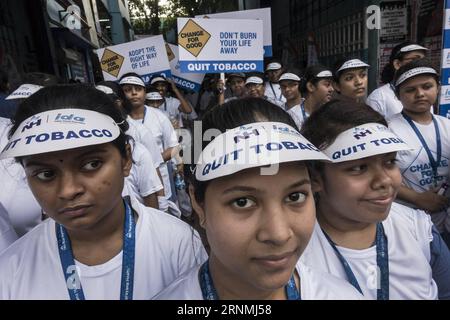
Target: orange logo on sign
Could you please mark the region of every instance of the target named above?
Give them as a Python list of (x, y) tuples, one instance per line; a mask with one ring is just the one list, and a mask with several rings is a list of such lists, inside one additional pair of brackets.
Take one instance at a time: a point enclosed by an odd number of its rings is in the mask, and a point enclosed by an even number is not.
[(119, 73), (124, 61), (124, 57), (108, 49), (105, 49), (103, 53), (102, 57), (100, 61), (102, 71), (103, 71), (115, 77), (117, 77)]
[(203, 49), (211, 36), (208, 32), (196, 23), (190, 18), (178, 35), (178, 44), (188, 51), (196, 58)]

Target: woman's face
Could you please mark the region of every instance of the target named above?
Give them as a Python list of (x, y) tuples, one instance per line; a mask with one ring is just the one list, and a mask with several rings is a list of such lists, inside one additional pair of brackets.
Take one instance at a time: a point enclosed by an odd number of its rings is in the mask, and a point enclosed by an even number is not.
[(131, 103), (134, 108), (142, 107), (145, 103), (145, 95), (146, 95), (144, 87), (136, 85), (127, 84), (122, 86), (122, 88), (127, 98)]
[(271, 70), (267, 71), (267, 75), (270, 82), (274, 83), (278, 82), (278, 81), (280, 77), (283, 73), (283, 69), (281, 68), (276, 70)]
[(334, 91), (334, 89), (332, 85), (332, 81), (329, 79), (324, 79), (319, 81), (318, 81), (316, 85), (312, 85), (312, 90), (310, 93), (319, 104), (320, 105), (322, 105), (328, 102), (332, 99), (332, 95)]
[(256, 97), (256, 98), (260, 97), (264, 97), (265, 93), (265, 88), (264, 83), (261, 84), (249, 83), (244, 87), (246, 87), (247, 93), (248, 96), (252, 97)]
[(401, 84), (399, 94), (400, 99), (403, 105), (404, 110), (413, 113), (419, 113), (430, 112), (430, 106), (436, 102), (439, 90), (439, 86), (436, 81), (434, 77), (427, 75), (420, 75), (407, 80)]
[(151, 107), (156, 108), (158, 108), (163, 104), (164, 100), (146, 100), (146, 104)]
[(234, 96), (239, 97), (243, 96), (245, 92), (245, 81), (243, 78), (234, 76), (230, 79), (228, 83), (229, 83), (230, 88), (234, 95)]
[(45, 213), (59, 223), (63, 225), (69, 230), (88, 230), (102, 223), (103, 219), (116, 209), (120, 208), (121, 196), (125, 177), (128, 176), (131, 166), (131, 158), (123, 158), (117, 148), (111, 143), (90, 146), (67, 150), (34, 155), (25, 157), (22, 161), (30, 188)]
[(314, 171), (314, 191), (319, 192), (318, 212), (322, 215), (330, 215), (333, 220), (337, 220), (345, 221), (352, 224), (357, 223), (375, 223), (383, 220), (387, 217), (392, 203), (396, 196), (402, 180), (400, 171), (396, 164), (396, 153), (395, 152), (335, 164), (329, 163), (324, 163), (324, 170), (320, 173)]
[(281, 288), (288, 282), (299, 258), (306, 246), (312, 233), (315, 220), (315, 208), (308, 171), (302, 163), (287, 163), (280, 165), (277, 175), (261, 175), (261, 168), (248, 169), (230, 176), (213, 180), (206, 189), (204, 203), (199, 204), (194, 200), (194, 208), (199, 215), (200, 225), (205, 229), (211, 250), (210, 257), (211, 262), (226, 281), (257, 290), (271, 291)]
[(341, 93), (342, 95), (355, 100), (358, 100), (365, 97), (367, 92), (367, 86), (368, 82), (367, 73), (367, 68), (357, 68), (355, 69), (350, 69), (346, 70), (340, 75), (338, 83), (334, 83), (335, 89)]
[(168, 85), (167, 83), (162, 81), (157, 81), (159, 82), (154, 83), (154, 86), (157, 91), (158, 89), (158, 91), (162, 97), (165, 97), (167, 93), (168, 89)]
[(280, 81), (280, 87), (282, 94), (288, 101), (300, 98), (299, 85), (300, 84), (296, 81), (288, 80), (282, 80), (284, 81)]

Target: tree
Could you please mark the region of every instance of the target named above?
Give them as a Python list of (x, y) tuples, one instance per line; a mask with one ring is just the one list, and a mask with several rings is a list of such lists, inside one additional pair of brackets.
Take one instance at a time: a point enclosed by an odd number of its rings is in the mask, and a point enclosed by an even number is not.
[[(196, 15), (212, 13), (238, 10), (238, 1), (232, 0), (167, 0), (165, 6), (160, 6), (158, 0), (129, 0), (134, 30), (136, 34), (163, 34), (169, 30), (176, 28), (176, 17), (193, 17)], [(161, 24), (161, 19), (164, 15), (163, 24)]]

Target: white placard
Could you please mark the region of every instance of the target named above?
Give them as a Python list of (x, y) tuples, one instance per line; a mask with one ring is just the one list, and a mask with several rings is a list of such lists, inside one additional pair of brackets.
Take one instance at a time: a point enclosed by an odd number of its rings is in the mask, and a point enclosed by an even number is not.
[(118, 80), (123, 74), (130, 72), (134, 72), (140, 75), (147, 84), (153, 74), (163, 74), (167, 77), (171, 76), (170, 68), (165, 46), (165, 43), (162, 35), (158, 35), (139, 40), (108, 47), (96, 50), (101, 66), (104, 79), (114, 81)]
[(248, 10), (234, 11), (195, 16), (195, 18), (203, 18), (226, 19), (248, 19), (263, 20), (263, 35), (264, 57), (272, 57), (272, 39), (271, 16), (271, 7), (267, 8), (255, 9)]
[(219, 73), (263, 71), (263, 28), (261, 20), (254, 20), (204, 19), (178, 18), (178, 39), (180, 70), (185, 73)]
[(196, 92), (200, 90), (204, 78), (204, 74), (198, 73), (200, 74), (190, 73), (184, 73), (180, 71), (179, 57), (178, 50), (178, 46), (171, 44), (167, 43), (167, 47), (166, 47), (172, 74), (172, 78), (177, 86), (181, 88)]

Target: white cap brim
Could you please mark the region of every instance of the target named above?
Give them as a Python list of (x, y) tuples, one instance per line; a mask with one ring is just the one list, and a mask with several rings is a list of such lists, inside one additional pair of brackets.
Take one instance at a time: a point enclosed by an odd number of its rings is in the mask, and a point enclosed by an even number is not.
[(4, 99), (6, 100), (23, 99), (27, 98), (38, 91), (44, 87), (42, 86), (31, 84), (23, 84), (19, 87), (13, 92), (8, 96)]
[(287, 124), (275, 122), (259, 122), (248, 124), (229, 130), (218, 136), (203, 150), (198, 161), (195, 175), (197, 180), (202, 181), (206, 181), (233, 174), (240, 171), (251, 168), (296, 161), (317, 160), (329, 161), (330, 160), (296, 130)]
[(395, 84), (396, 88), (404, 82), (413, 77), (424, 74), (432, 74), (437, 75), (437, 73), (435, 69), (428, 67), (419, 67), (407, 71), (402, 74), (398, 79)]
[(120, 130), (118, 126), (111, 117), (98, 112), (82, 109), (60, 109), (43, 112), (34, 115), (23, 121), (18, 127), (0, 155), (0, 159), (25, 156), (50, 152), (58, 151), (111, 142), (119, 136)]
[(120, 80), (119, 84), (122, 85), (135, 85), (145, 87), (145, 83), (144, 82), (141, 78), (134, 76), (128, 76), (130, 77), (126, 77)]
[(297, 82), (301, 81), (301, 78), (295, 74), (291, 73), (285, 73), (281, 75), (279, 79), (279, 82), (284, 80), (297, 81)]
[(416, 44), (412, 44), (404, 47), (399, 50), (399, 52), (403, 53), (407, 52), (418, 51), (429, 51), (429, 49), (422, 46)]
[(264, 80), (262, 78), (253, 76), (248, 78), (247, 78), (245, 82), (245, 85), (250, 84), (263, 84), (264, 82)]
[(159, 92), (151, 92), (146, 94), (146, 100), (163, 100), (163, 98), (160, 94)]
[(153, 84), (157, 82), (168, 82), (167, 79), (166, 79), (162, 77), (156, 77), (152, 79), (150, 83), (151, 84)]
[(329, 157), (333, 163), (337, 163), (360, 159), (380, 154), (384, 154), (392, 152), (402, 151), (411, 149), (407, 144), (387, 127), (381, 124), (375, 123), (369, 123), (367, 124), (361, 125), (342, 132), (330, 146), (323, 150), (323, 153)]
[(282, 68), (282, 65), (281, 64), (277, 62), (272, 62), (274, 63), (269, 63), (266, 68), (266, 71), (274, 70), (278, 70)]
[(102, 85), (99, 85), (95, 86), (96, 89), (103, 92), (104, 93), (108, 95), (114, 94), (114, 91), (109, 87)]
[(327, 70), (323, 71), (322, 71), (318, 73), (315, 77), (318, 78), (331, 78), (333, 76), (331, 71)]
[(337, 71), (337, 73), (338, 73), (344, 70), (358, 68), (366, 68), (370, 67), (370, 65), (358, 59), (353, 59), (345, 62)]

